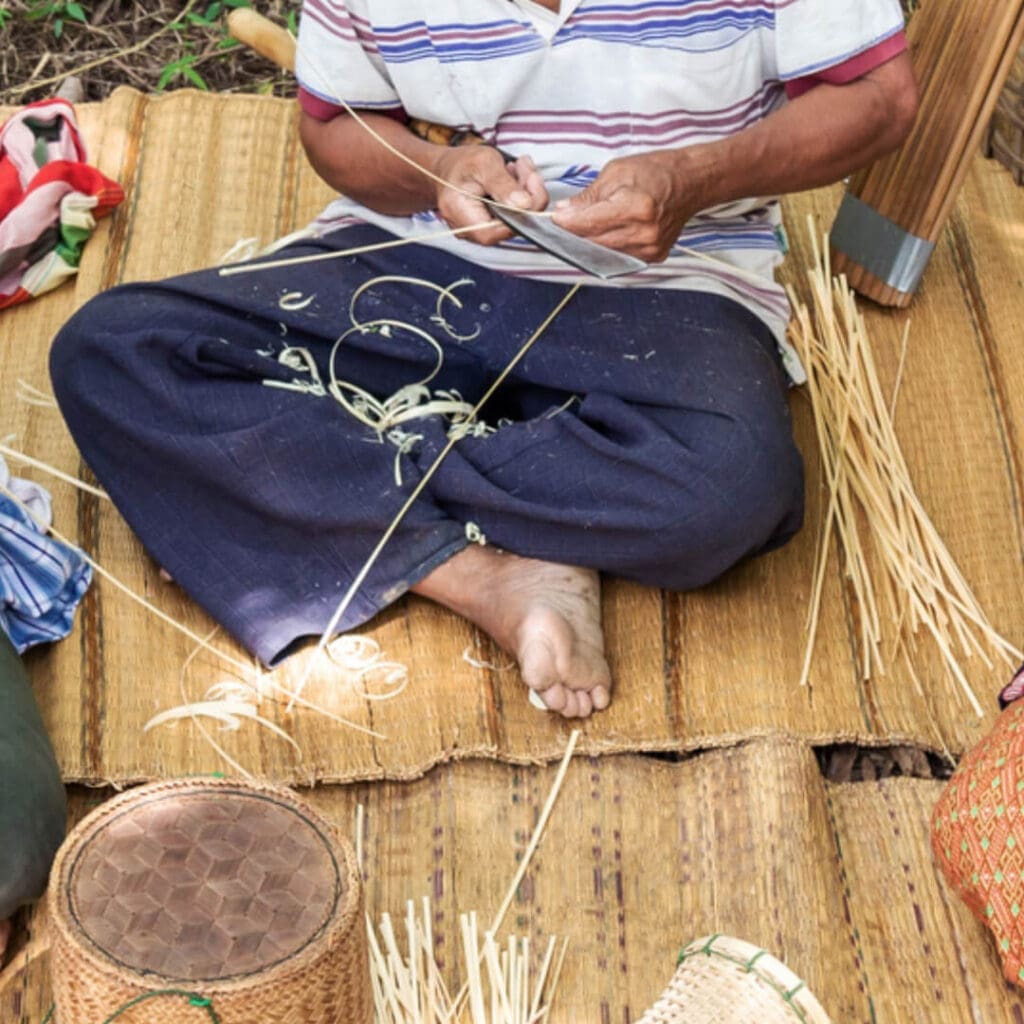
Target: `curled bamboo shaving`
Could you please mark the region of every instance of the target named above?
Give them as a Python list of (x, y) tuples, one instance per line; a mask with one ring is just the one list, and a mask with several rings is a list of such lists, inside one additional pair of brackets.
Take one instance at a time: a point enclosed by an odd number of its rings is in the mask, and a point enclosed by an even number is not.
[[(222, 728), (238, 730), (242, 719), (255, 722), (289, 742), (301, 756), (301, 750), (290, 736), (273, 723), (258, 714), (258, 707), (264, 697), (271, 696), (287, 703), (288, 711), (296, 704), (346, 727), (377, 739), (386, 740), (385, 735), (336, 714), (306, 699), (299, 693), (281, 685), (274, 676), (229, 654), (211, 643), (217, 629), (202, 637), (134, 591), (79, 548), (79, 554), (94, 571), (153, 615), (191, 639), (196, 645), (183, 664), (179, 681), (183, 700), (182, 706), (162, 712), (150, 719), (143, 728), (144, 733), (159, 725), (187, 718), (197, 726), (206, 741), (237, 771), (247, 778), (252, 776), (216, 742), (211, 733), (202, 726), (200, 719), (206, 718), (219, 722)], [(409, 680), (406, 666), (382, 659), (378, 646), (375, 658), (365, 654), (357, 667), (350, 670), (354, 676), (353, 684), (361, 687), (360, 695), (369, 700), (390, 700), (403, 692)], [(207, 651), (239, 673), (237, 680), (212, 684), (200, 701), (190, 701), (185, 692), (184, 679), (190, 665), (201, 650)], [(31, 515), (31, 509), (6, 487), (0, 484), (0, 493)], [(45, 530), (57, 540), (71, 547), (76, 546), (51, 525)], [(375, 641), (366, 639), (359, 648), (368, 653)], [(247, 677), (255, 671), (257, 678), (255, 683), (248, 682)], [(371, 686), (384, 691), (373, 693)]]
[(193, 719), (204, 718), (217, 722), (222, 730), (239, 731), (242, 719), (253, 721), (290, 744), (301, 758), (302, 752), (297, 742), (279, 726), (259, 714), (257, 706), (251, 702), (248, 688), (243, 684), (223, 682), (212, 686), (207, 693), (208, 699), (166, 710), (154, 716), (145, 724), (143, 731), (147, 732), (161, 725), (187, 718)]
[(468, 645), (462, 653), (462, 660), (474, 668), (496, 672), (504, 672), (513, 670), (517, 666), (512, 662), (508, 662), (502, 665), (498, 665), (491, 662), (482, 660), (475, 657), (472, 653), (472, 645)]
[(237, 240), (227, 251), (222, 254), (217, 263), (220, 267), (232, 265), (253, 259), (259, 254), (259, 240), (255, 235)]
[[(301, 694), (311, 675), (316, 662), (330, 641), (349, 606), (386, 546), (404, 519), (409, 510), (429, 484), (458, 439), (450, 434), (447, 443), (423, 473), (419, 481), (405, 500), (343, 595), (322, 634), (295, 691), (296, 695)], [(467, 419), (471, 421), (476, 420), (478, 413), (503, 383), (579, 290), (580, 284), (574, 284), (565, 294), (530, 337), (526, 340), (468, 414)]]
[[(252, 775), (220, 745), (202, 722), (209, 721), (219, 724), (221, 730), (238, 731), (244, 721), (254, 723), (289, 743), (302, 760), (302, 748), (287, 732), (258, 711), (267, 699), (297, 703), (300, 707), (361, 733), (385, 741), (386, 736), (334, 713), (298, 695), (278, 682), (273, 674), (264, 672), (255, 662), (249, 675), (221, 681), (210, 686), (199, 700), (189, 700), (185, 682), (189, 667), (202, 648), (197, 645), (184, 662), (179, 679), (182, 704), (154, 715), (144, 726), (144, 733), (159, 726), (187, 719), (191, 721), (206, 742), (235, 770), (248, 779)], [(408, 684), (408, 668), (399, 662), (384, 660), (378, 643), (371, 638), (357, 635), (346, 635), (336, 639), (327, 649), (330, 660), (345, 672), (346, 680), (366, 700), (385, 701), (399, 696)], [(208, 644), (219, 630), (218, 626), (203, 639)]]
[(281, 310), (290, 312), (301, 311), (309, 307), (316, 298), (316, 293), (307, 296), (298, 291), (293, 291), (282, 295), (278, 301), (278, 306)]
[[(881, 389), (865, 321), (844, 278), (832, 278), (827, 243), (820, 247), (811, 221), (814, 266), (806, 272), (811, 298), (810, 309), (789, 289), (795, 314), (790, 333), (805, 366), (827, 493), (808, 618), (808, 638), (800, 684), (808, 684), (826, 571), (834, 535), (842, 551), (842, 566), (857, 612), (856, 637), (863, 678), (884, 674), (890, 660), (902, 653), (909, 662), (915, 639), (922, 632), (935, 643), (950, 674), (979, 718), (984, 713), (961, 665), (961, 659), (976, 655), (991, 669), (993, 655), (1012, 665), (1021, 660), (1021, 653), (992, 627), (916, 494), (893, 424), (896, 395), (903, 377), (907, 338), (905, 333), (894, 393), (888, 399)], [(890, 652), (883, 652), (883, 627), (889, 623), (897, 636)]]
[(360, 695), (368, 700), (379, 701), (390, 700), (400, 695), (407, 687), (409, 680), (409, 668), (401, 663), (384, 659), (379, 644), (371, 638), (354, 634), (347, 634), (341, 636), (328, 645), (326, 652), (329, 659), (344, 670), (349, 675), (352, 685), (359, 688)]
[[(367, 281), (354, 291), (349, 302), (349, 315), (352, 325), (335, 341), (328, 358), (329, 380), (325, 386), (311, 351), (300, 347), (285, 347), (278, 356), (278, 363), (301, 374), (288, 382), (270, 378), (263, 380), (264, 385), (319, 397), (330, 396), (350, 415), (376, 434), (379, 441), (388, 440), (396, 449), (394, 471), (396, 486), (402, 486), (401, 457), (410, 454), (423, 439), (423, 435), (403, 428), (405, 424), (430, 416), (446, 417), (449, 422), (449, 437), (484, 436), (494, 431), (493, 427), (475, 419), (472, 406), (455, 390), (431, 390), (428, 386), (444, 365), (444, 351), (441, 343), (426, 330), (403, 320), (389, 317), (363, 321), (356, 313), (360, 299), (372, 289), (383, 284), (401, 284), (425, 288), (438, 293), (435, 311), (430, 320), (457, 342), (471, 341), (481, 333), (479, 322), (471, 334), (458, 334), (443, 314), (443, 305), (446, 300), (462, 310), (463, 304), (455, 293), (455, 289), (474, 283), (465, 277), (445, 286), (420, 278), (397, 275), (382, 275)], [(434, 353), (434, 364), (426, 376), (400, 388), (389, 397), (381, 399), (360, 386), (339, 376), (337, 366), (339, 351), (347, 340), (356, 335), (375, 333), (391, 338), (397, 332), (408, 332), (426, 343)], [(297, 303), (289, 308), (301, 308)]]
[(41, 390), (23, 379), (19, 378), (16, 382), (15, 396), (17, 400), (33, 406), (57, 409), (58, 405), (52, 394)]

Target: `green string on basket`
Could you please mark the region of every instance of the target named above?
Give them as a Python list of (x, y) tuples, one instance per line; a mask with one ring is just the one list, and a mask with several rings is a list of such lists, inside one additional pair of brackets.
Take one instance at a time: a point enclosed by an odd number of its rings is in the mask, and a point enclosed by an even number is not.
[[(189, 999), (189, 1005), (206, 1010), (212, 1024), (221, 1024), (212, 1004), (212, 1000), (197, 993), (183, 990), (171, 989), (155, 991), (138, 996), (123, 1005), (101, 1023), (109, 1024), (135, 1006), (149, 999), (167, 996), (175, 996)], [(55, 1006), (51, 1005), (41, 1024), (55, 1024)]]
[(757, 974), (760, 980), (774, 990), (796, 1015), (799, 1021), (806, 1023), (807, 1018), (804, 1009), (795, 1001), (795, 997), (807, 986), (802, 980), (791, 989), (787, 990), (771, 978), (756, 969), (757, 962), (762, 956), (770, 955), (767, 950), (762, 949), (757, 951), (754, 956), (745, 960), (714, 947), (715, 942), (722, 937), (721, 933), (716, 933), (708, 938), (706, 942), (698, 948), (684, 947), (680, 952), (677, 959), (677, 969), (685, 961), (699, 955), (717, 957), (742, 967), (748, 972)]

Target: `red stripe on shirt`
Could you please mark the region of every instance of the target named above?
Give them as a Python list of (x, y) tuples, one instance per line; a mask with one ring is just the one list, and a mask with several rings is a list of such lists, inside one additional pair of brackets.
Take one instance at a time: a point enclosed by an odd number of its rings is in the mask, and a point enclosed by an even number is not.
[(908, 46), (905, 32), (900, 31), (872, 47), (841, 63), (806, 77), (793, 80), (785, 83), (786, 92), (788, 99), (794, 99), (820, 84), (845, 85), (863, 76), (907, 50)]

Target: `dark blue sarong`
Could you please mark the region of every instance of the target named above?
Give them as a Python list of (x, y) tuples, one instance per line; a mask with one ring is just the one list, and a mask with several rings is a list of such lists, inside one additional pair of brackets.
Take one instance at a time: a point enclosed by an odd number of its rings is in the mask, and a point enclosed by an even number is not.
[[(265, 385), (311, 377), (277, 361), (284, 345), (308, 349), (325, 383), (334, 341), (351, 326), (348, 300), (359, 286), (380, 275), (406, 275), (446, 285), (468, 278), (455, 292), (465, 308), (443, 300), (440, 307), (454, 334), (479, 336), (458, 342), (437, 324), (438, 293), (404, 283), (376, 284), (355, 304), (358, 319), (395, 318), (424, 328), (444, 346), (443, 367), (429, 385), (476, 401), (565, 294), (565, 286), (496, 274), (430, 247), (409, 247), (226, 278), (211, 269), (158, 283), (120, 286), (96, 297), (73, 317), (54, 343), (50, 366), (59, 403), (84, 457), (151, 554), (202, 607), (267, 664), (277, 662), (299, 639), (320, 633), (392, 518), (447, 440), (447, 422), (437, 416), (405, 425), (423, 438), (401, 460), (401, 485), (395, 481), (396, 450), (330, 399)], [(466, 545), (466, 523), (477, 525), (491, 544), (524, 556), (592, 568), (650, 585), (682, 590), (703, 586), (740, 560), (780, 545), (800, 527), (803, 501), (802, 466), (791, 436), (785, 381), (774, 340), (760, 320), (725, 297), (682, 291), (588, 287), (575, 296), (480, 414), (497, 432), (459, 441), (404, 520), (340, 624), (346, 630), (365, 621)], [(437, 356), (426, 342), (401, 329), (352, 334), (336, 351), (336, 375), (382, 399), (428, 375)], [(360, 226), (292, 246), (279, 256), (346, 249), (385, 238), (377, 228)], [(279, 300), (295, 291), (316, 298), (301, 310), (281, 310)]]

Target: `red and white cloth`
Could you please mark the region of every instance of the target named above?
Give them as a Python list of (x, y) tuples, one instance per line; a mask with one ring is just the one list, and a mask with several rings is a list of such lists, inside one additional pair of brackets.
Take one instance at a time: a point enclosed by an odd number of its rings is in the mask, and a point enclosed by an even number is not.
[(72, 105), (63, 99), (48, 99), (24, 107), (0, 128), (0, 310), (48, 291), (77, 272), (82, 249), (97, 221), (124, 200), (123, 188), (86, 162), (86, 151)]

